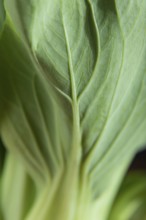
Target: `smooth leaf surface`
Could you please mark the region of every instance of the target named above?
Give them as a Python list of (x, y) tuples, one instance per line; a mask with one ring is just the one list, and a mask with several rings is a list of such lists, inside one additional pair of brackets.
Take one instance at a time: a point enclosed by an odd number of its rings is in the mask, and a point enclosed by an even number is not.
[(110, 215), (109, 219), (114, 220), (145, 220), (146, 218), (146, 211), (145, 207), (146, 201), (146, 177), (145, 173), (139, 172), (136, 173), (132, 173), (128, 175), (124, 181), (116, 199)]
[(1, 35), (1, 31), (2, 31), (5, 19), (5, 12), (3, 0), (0, 0), (0, 33)]
[(11, 154), (6, 156), (5, 164), (2, 176), (1, 190), (0, 191), (1, 197), (0, 208), (2, 212), (3, 216), (3, 219), (13, 219), (17, 220), (24, 219), (27, 213), (31, 207), (35, 197), (36, 197), (36, 191), (35, 186), (33, 182), (20, 162), (17, 161), (16, 158), (11, 155)]

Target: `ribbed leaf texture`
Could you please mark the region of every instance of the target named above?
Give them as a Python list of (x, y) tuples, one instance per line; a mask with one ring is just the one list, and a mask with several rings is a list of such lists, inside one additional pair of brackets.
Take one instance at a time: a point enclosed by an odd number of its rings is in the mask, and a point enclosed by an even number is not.
[[(5, 0), (4, 5), (2, 0), (0, 4), (0, 132), (2, 140), (8, 151), (1, 180), (1, 208), (4, 220), (98, 220), (107, 220), (111, 207), (119, 186), (128, 167), (136, 152), (142, 148), (146, 142), (146, 0), (140, 0), (48, 0)], [(30, 194), (30, 204), (29, 208), (24, 205), (29, 199)], [(29, 193), (35, 188), (35, 197)], [(12, 202), (8, 206), (10, 197)], [(15, 193), (21, 195), (15, 197)]]

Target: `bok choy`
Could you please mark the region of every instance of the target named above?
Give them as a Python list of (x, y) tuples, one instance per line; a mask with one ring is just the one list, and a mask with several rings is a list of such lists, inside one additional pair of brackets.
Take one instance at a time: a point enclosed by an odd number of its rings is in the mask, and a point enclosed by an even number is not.
[[(116, 194), (131, 162), (138, 151), (142, 149), (146, 143), (146, 0), (140, 0), (48, 0), (0, 0), (0, 136), (5, 149), (3, 149), (4, 160), (1, 164), (2, 170), (0, 174), (0, 214), (2, 220), (118, 220), (128, 220), (133, 218), (125, 214), (125, 218), (120, 218), (119, 214), (125, 211), (124, 205), (119, 198), (123, 194), (125, 205), (131, 203), (126, 190), (121, 190), (116, 200)], [(127, 211), (132, 215), (137, 209), (137, 205), (135, 210)], [(140, 220), (144, 220), (143, 212)], [(145, 177), (140, 180), (145, 182)], [(127, 205), (127, 209), (132, 207)], [(116, 206), (114, 202), (118, 201)]]

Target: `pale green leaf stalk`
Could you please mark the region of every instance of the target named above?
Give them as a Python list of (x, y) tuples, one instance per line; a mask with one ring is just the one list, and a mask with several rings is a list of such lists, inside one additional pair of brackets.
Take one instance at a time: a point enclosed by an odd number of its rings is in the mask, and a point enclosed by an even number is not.
[(128, 0), (31, 0), (0, 0), (0, 117), (0, 132), (1, 138), (7, 150), (3, 171), (1, 175), (1, 194), (0, 201), (2, 220), (108, 220), (114, 200), (122, 180), (134, 156), (146, 144), (146, 0)]

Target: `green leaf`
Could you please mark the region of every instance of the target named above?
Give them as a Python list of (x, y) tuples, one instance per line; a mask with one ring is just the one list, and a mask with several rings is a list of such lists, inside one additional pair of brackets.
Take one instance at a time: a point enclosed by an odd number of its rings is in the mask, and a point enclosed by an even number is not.
[[(145, 84), (146, 71), (145, 60), (146, 53), (145, 34), (145, 15), (146, 5), (145, 1), (129, 3), (117, 1), (92, 1), (57, 1), (53, 1), (40, 2), (36, 5), (34, 1), (21, 2), (23, 1), (14, 1), (16, 6), (18, 16), (21, 16), (21, 21), (25, 30), (25, 34), (38, 61), (40, 66), (44, 70), (43, 74), (51, 81), (57, 90), (69, 100), (71, 99), (74, 117), (78, 120), (76, 129), (82, 131), (82, 149), (83, 158), (88, 161), (88, 170), (93, 170), (93, 176), (95, 176), (99, 169), (97, 165), (102, 160), (102, 167), (113, 158), (113, 152), (119, 152), (113, 163), (117, 163), (121, 154), (128, 150), (133, 151), (145, 143), (145, 95), (146, 91)], [(12, 10), (9, 6), (9, 13), (12, 14)], [(26, 11), (29, 15), (25, 16)], [(105, 169), (99, 168), (105, 172)], [(102, 178), (98, 175), (99, 180)], [(95, 184), (98, 184), (97, 179)]]
[[(6, 116), (1, 124), (2, 130), (2, 138), (5, 144), (10, 150), (10, 151), (19, 155), (25, 163), (27, 167), (36, 177), (41, 182), (45, 180), (47, 181), (53, 176), (56, 169), (59, 168), (67, 153), (63, 148), (69, 144), (70, 133), (66, 128), (65, 121), (67, 120), (63, 113), (56, 115), (58, 108), (54, 108), (53, 94), (50, 95), (50, 90), (44, 79), (38, 73), (38, 68), (36, 63), (34, 66), (34, 61), (23, 43), (9, 26), (6, 24), (0, 43), (0, 69), (2, 70), (0, 74), (1, 80), (0, 85), (1, 93), (1, 98), (5, 111)], [(64, 140), (62, 136), (68, 137)], [(64, 129), (60, 129), (64, 124)], [(58, 139), (62, 139), (59, 143)], [(62, 118), (58, 118), (61, 116), (62, 114)], [(5, 64), (9, 63), (9, 65)]]
[(143, 172), (137, 172), (129, 174), (128, 175), (125, 179), (115, 200), (113, 207), (112, 207), (109, 219), (114, 220), (142, 220), (146, 219), (146, 193), (146, 174)]
[(0, 33), (1, 35), (1, 31), (3, 28), (4, 23), (5, 19), (5, 12), (3, 0), (0, 0)]
[(0, 203), (3, 216), (3, 219), (8, 220), (6, 219), (19, 220), (24, 220), (24, 219), (26, 215), (29, 211), (33, 203), (36, 196), (36, 188), (34, 183), (30, 177), (29, 176), (25, 169), (19, 161), (13, 156), (9, 154), (8, 153), (5, 161), (5, 165), (1, 181), (1, 186), (0, 190), (1, 196), (1, 201)]
[[(132, 159), (137, 151), (143, 147), (146, 142), (146, 119), (145, 115), (146, 109), (146, 40), (145, 36), (146, 20), (146, 1), (110, 0), (91, 0), (85, 1), (69, 0), (42, 0), (37, 2), (32, 0), (6, 0), (5, 5), (7, 13), (7, 20), (0, 41), (0, 93), (2, 102), (0, 106), (4, 106), (5, 116), (1, 124), (1, 133), (3, 141), (11, 153), (18, 155), (25, 167), (45, 193), (41, 195), (27, 219), (52, 219), (57, 220), (88, 219), (91, 215), (94, 220), (104, 205), (104, 211), (98, 219), (106, 219), (111, 204), (120, 183)], [(45, 195), (51, 191), (51, 186), (53, 189), (48, 201)], [(66, 207), (67, 213), (62, 211)], [(67, 186), (70, 186), (70, 194)], [(46, 205), (42, 209), (42, 203)], [(94, 208), (90, 209), (90, 203)], [(65, 199), (62, 204), (62, 197)], [(56, 211), (59, 207), (58, 214)], [(38, 213), (41, 208), (42, 212)]]

